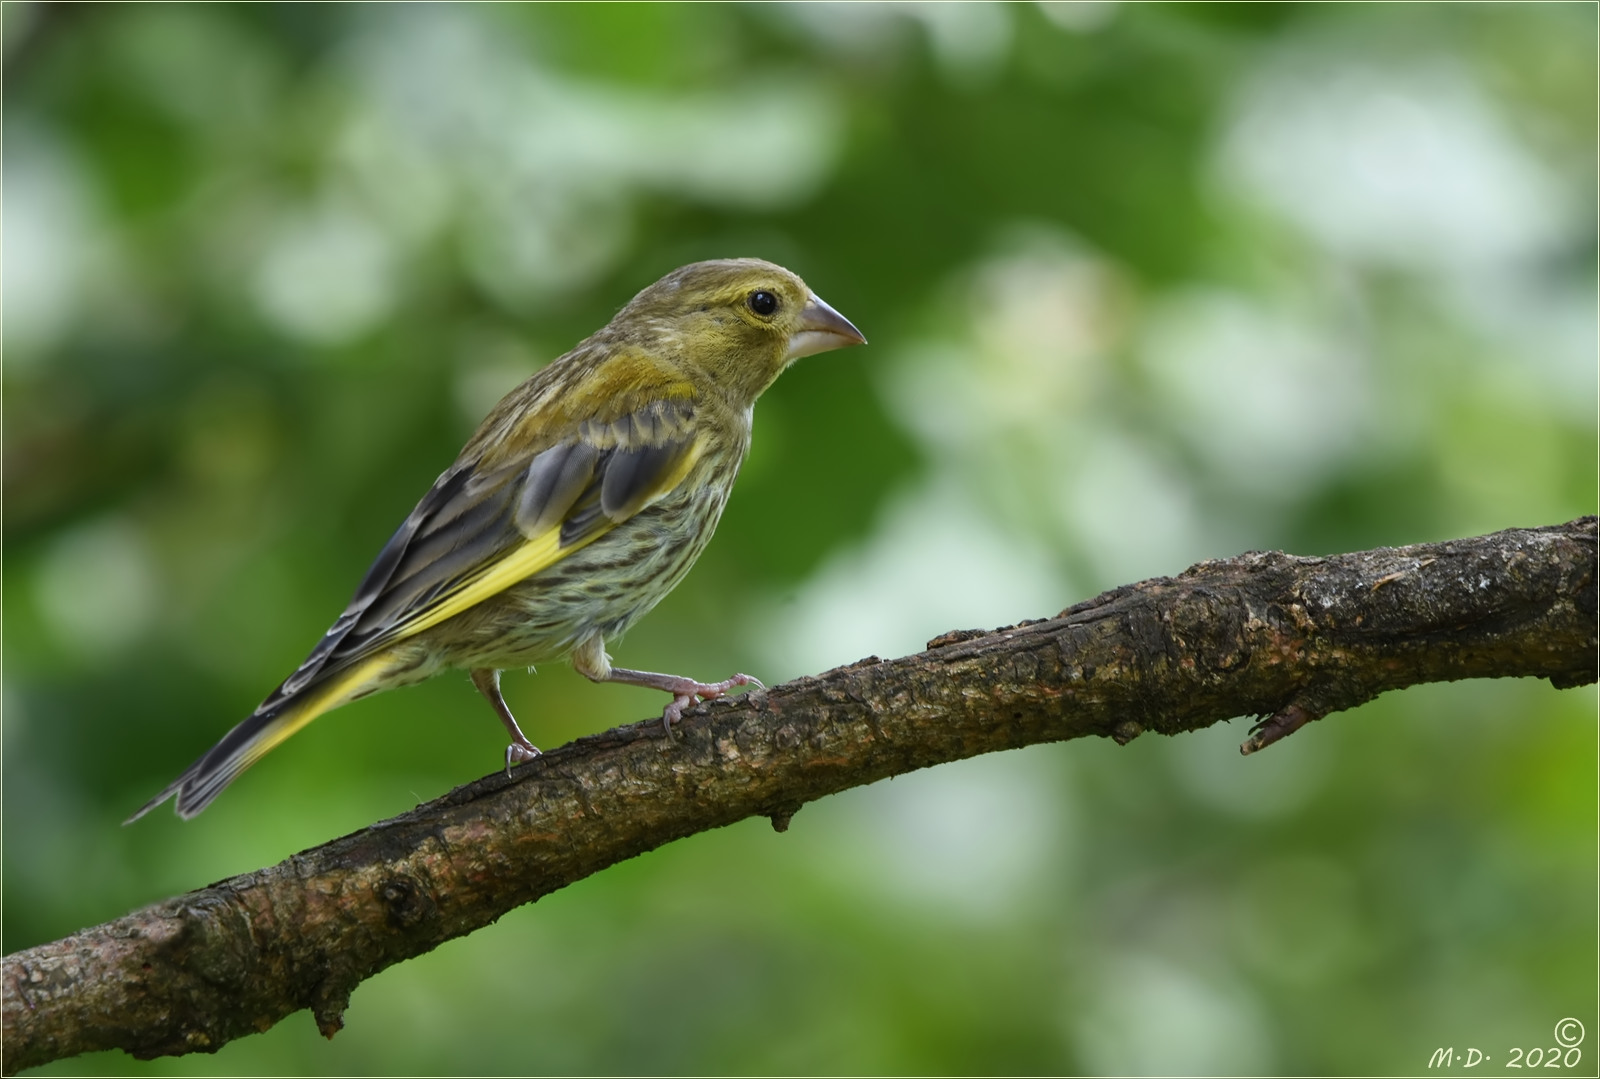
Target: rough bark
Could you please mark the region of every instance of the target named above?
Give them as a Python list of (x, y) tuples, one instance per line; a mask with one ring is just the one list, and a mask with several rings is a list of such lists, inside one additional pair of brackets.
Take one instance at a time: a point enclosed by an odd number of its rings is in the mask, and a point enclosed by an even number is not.
[(804, 803), (850, 787), (982, 753), (1094, 734), (1126, 742), (1146, 730), (1172, 734), (1247, 714), (1267, 717), (1241, 749), (1250, 753), (1320, 717), (1406, 685), (1478, 677), (1541, 677), (1560, 689), (1596, 681), (1596, 520), (1591, 516), (1566, 525), (1317, 559), (1257, 552), (1114, 590), (1048, 618), (998, 630), (945, 633), (916, 656), (860, 663), (691, 710), (669, 741), (655, 719), (578, 740), (506, 775), (494, 774), (425, 805), (286, 860), (4, 958), (4, 1065), (8, 1072), (97, 1049), (119, 1047), (139, 1057), (210, 1050), (307, 1007), (329, 1037), (338, 1029), (351, 992), (362, 980), (598, 870), (687, 835), (765, 814), (780, 832)]

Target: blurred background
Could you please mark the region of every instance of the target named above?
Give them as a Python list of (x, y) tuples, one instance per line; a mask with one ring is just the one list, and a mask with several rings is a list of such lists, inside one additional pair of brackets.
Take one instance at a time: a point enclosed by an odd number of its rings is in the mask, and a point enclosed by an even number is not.
[[(759, 403), (754, 449), (715, 541), (688, 580), (613, 652), (622, 664), (716, 678), (744, 669), (772, 683), (861, 658), (915, 652), (935, 633), (1046, 616), (1106, 588), (1254, 548), (1324, 554), (1561, 522), (1596, 509), (1596, 12), (1593, 6), (874, 5), (4, 5), (4, 949), (37, 944), (365, 826), (494, 769), (503, 732), (462, 675), (352, 704), (285, 743), (196, 821), (119, 822), (255, 706), (319, 639), (382, 544), (500, 395), (608, 319), (633, 293), (680, 263), (753, 254), (788, 265), (866, 332), (871, 347), (804, 360)], [(1436, 1047), (1479, 1048), (1495, 1070), (1571, 1015), (1596, 1031), (1596, 695), (1530, 681), (1423, 686), (1328, 719), (1254, 759), (1237, 755), (1247, 719), (1192, 735), (1039, 747), (942, 767), (807, 806), (784, 836), (760, 819), (678, 843), (573, 886), (358, 988), (341, 1035), (325, 1043), (305, 1013), (211, 1055), (139, 1063), (116, 1052), (60, 1062), (44, 1074), (955, 1072), (1421, 1073)], [(541, 746), (656, 713), (659, 694), (588, 683), (557, 666), (505, 679), (509, 703)]]

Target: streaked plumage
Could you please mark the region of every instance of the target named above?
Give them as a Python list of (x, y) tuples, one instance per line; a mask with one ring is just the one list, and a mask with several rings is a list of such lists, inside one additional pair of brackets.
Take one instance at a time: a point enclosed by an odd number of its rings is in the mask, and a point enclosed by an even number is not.
[(611, 667), (605, 648), (681, 581), (709, 540), (749, 446), (753, 402), (790, 363), (803, 356), (865, 341), (857, 330), (787, 270), (757, 259), (691, 263), (639, 293), (608, 325), (506, 395), (381, 551), (353, 599), (309, 656), (251, 715), (129, 819), (136, 819), (174, 795), (179, 817), (195, 816), (250, 764), (314, 718), (348, 701), (454, 669), (467, 669), (512, 735), (506, 766), (537, 756), (499, 695), (499, 671), (565, 657), (590, 679), (644, 685), (674, 694), (663, 715), (668, 728), (684, 705), (755, 681), (741, 674), (718, 684)]

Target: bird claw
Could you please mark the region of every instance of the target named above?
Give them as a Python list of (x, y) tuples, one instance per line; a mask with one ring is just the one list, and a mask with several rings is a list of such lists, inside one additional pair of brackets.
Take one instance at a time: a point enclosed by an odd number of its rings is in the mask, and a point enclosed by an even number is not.
[(731, 689), (743, 686), (752, 686), (764, 690), (764, 684), (753, 676), (740, 673), (718, 683), (702, 683), (686, 680), (669, 704), (663, 709), (663, 726), (665, 734), (670, 737), (673, 723), (679, 722), (683, 709), (698, 701), (711, 700), (721, 697)]
[(542, 755), (541, 751), (530, 743), (524, 744), (512, 743), (507, 746), (505, 757), (505, 766), (506, 774), (510, 777), (512, 769), (515, 765), (531, 761)]
[(694, 695), (687, 693), (676, 695), (671, 703), (665, 707), (662, 714), (664, 735), (670, 739), (672, 731), (672, 725), (681, 719), (682, 708), (694, 702)]

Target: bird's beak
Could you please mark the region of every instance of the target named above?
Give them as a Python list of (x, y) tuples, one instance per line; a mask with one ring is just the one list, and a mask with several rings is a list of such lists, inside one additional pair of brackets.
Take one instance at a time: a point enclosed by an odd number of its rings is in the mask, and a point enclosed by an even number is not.
[(790, 336), (786, 359), (791, 362), (800, 358), (843, 347), (867, 343), (866, 339), (852, 323), (826, 303), (813, 294), (801, 310), (797, 331)]

